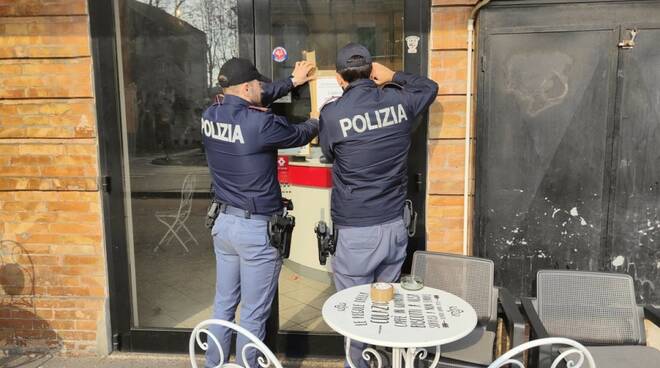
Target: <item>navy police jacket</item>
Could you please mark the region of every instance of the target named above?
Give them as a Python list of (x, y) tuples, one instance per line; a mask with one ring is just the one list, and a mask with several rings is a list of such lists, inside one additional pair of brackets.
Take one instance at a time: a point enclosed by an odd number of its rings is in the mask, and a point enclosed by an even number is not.
[(333, 223), (342, 226), (369, 226), (383, 223), (402, 216), (404, 202), (407, 195), (407, 162), (412, 122), (436, 99), (438, 84), (427, 78), (397, 71), (392, 81), (401, 88), (378, 88), (372, 80), (362, 79), (350, 83), (341, 97), (325, 105), (321, 110), (319, 139), (324, 156), (333, 163), (333, 186), (331, 200), (331, 211)]
[[(221, 100), (210, 107), (202, 114), (202, 136), (213, 184), (213, 188), (217, 201), (246, 210), (253, 214), (271, 215), (282, 210), (281, 192), (277, 176), (277, 149), (295, 147), (309, 143), (318, 132), (318, 121), (314, 119), (298, 124), (290, 124), (284, 117), (275, 115), (269, 109), (250, 106), (249, 102), (237, 96), (227, 95)], [(290, 79), (285, 79), (269, 84), (263, 84), (262, 102), (264, 106), (288, 93), (293, 87)]]

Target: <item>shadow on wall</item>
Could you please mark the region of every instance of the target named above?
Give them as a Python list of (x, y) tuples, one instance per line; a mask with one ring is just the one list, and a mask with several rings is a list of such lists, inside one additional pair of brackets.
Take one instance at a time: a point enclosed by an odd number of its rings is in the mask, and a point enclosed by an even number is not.
[(18, 243), (10, 240), (0, 240), (0, 367), (12, 368), (27, 365), (33, 365), (38, 366), (50, 359), (53, 354), (61, 350), (62, 346), (62, 340), (51, 327), (49, 322), (38, 316), (34, 301), (35, 297), (35, 272), (32, 258), (25, 248)]

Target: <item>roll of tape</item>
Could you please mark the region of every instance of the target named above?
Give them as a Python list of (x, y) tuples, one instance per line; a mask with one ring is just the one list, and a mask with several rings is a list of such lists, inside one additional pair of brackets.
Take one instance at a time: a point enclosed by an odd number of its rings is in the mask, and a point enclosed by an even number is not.
[(394, 289), (392, 285), (388, 283), (381, 282), (377, 282), (372, 284), (370, 294), (372, 302), (379, 303), (386, 303), (393, 299)]

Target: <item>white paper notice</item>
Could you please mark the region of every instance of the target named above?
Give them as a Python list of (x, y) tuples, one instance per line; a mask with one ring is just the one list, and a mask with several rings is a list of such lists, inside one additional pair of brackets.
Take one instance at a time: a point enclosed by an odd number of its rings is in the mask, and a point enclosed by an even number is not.
[(316, 101), (319, 112), (324, 104), (334, 97), (342, 96), (343, 91), (337, 82), (335, 76), (329, 77), (318, 77), (316, 81), (317, 90), (316, 97)]

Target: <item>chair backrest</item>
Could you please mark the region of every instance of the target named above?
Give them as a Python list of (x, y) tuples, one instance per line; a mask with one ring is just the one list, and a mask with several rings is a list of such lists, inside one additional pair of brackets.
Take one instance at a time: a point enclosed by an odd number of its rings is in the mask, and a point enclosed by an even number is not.
[(182, 221), (186, 220), (190, 213), (192, 208), (192, 199), (194, 192), (196, 184), (196, 176), (193, 174), (188, 174), (184, 179), (182, 186), (181, 193), (181, 199), (179, 208), (178, 212), (178, 216)]
[(644, 339), (641, 331), (639, 310), (636, 304), (633, 280), (628, 274), (557, 270), (540, 270), (537, 275), (537, 308), (538, 314), (548, 333), (552, 336), (568, 337), (585, 343), (600, 344), (640, 344)]
[(497, 291), (494, 287), (494, 265), (491, 260), (451, 254), (421, 251), (416, 251), (413, 256), (412, 273), (422, 278), (425, 285), (449, 292), (467, 301), (475, 309), (480, 325), (497, 320)]
[[(241, 354), (244, 363), (246, 361), (247, 351), (250, 349), (255, 349), (263, 355), (263, 358), (258, 358), (258, 365), (262, 368), (266, 368), (272, 366), (276, 368), (282, 368), (281, 364), (277, 358), (267, 346), (259, 339), (254, 335), (245, 329), (231, 322), (218, 319), (211, 319), (200, 322), (194, 329), (189, 340), (189, 355), (192, 368), (198, 368), (195, 351), (196, 344), (204, 351), (208, 350), (209, 344), (215, 344), (218, 349), (220, 360), (217, 367), (229, 366), (234, 367), (242, 367), (238, 364), (228, 363), (229, 352), (224, 352), (219, 342), (219, 337), (210, 332), (209, 327), (214, 326), (221, 326), (234, 331), (248, 338), (250, 342), (244, 345), (241, 352), (236, 351), (236, 355)], [(202, 342), (201, 335), (206, 335), (208, 341)], [(257, 368), (259, 367), (247, 367), (245, 368)]]
[[(514, 367), (526, 368), (521, 359), (514, 359), (527, 350), (545, 345), (554, 345), (552, 346), (563, 345), (561, 348), (562, 353), (557, 356), (550, 367), (556, 367), (564, 360), (567, 362), (566, 366), (574, 368), (596, 368), (595, 362), (591, 354), (587, 348), (578, 342), (570, 339), (553, 337), (554, 338), (547, 338), (532, 340), (517, 346), (502, 355), (487, 367), (490, 368)], [(586, 361), (588, 365), (582, 365)], [(567, 346), (570, 348), (565, 348)]]

